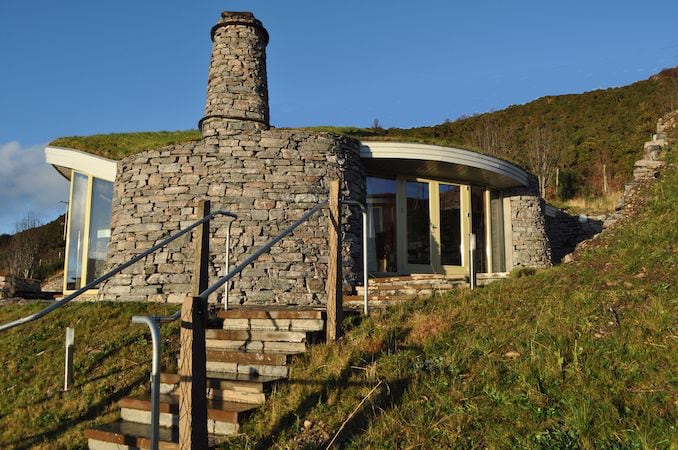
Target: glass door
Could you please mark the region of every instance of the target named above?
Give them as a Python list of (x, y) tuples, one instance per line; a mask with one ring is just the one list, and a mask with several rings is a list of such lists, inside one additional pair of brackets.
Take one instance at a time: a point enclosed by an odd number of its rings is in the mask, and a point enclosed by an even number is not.
[(463, 251), (468, 248), (469, 216), (469, 186), (460, 185), (432, 180), (404, 178), (399, 180), (399, 190), (398, 194), (400, 209), (399, 223), (403, 224), (399, 229), (399, 272), (404, 273), (424, 273), (463, 274), (468, 263)]

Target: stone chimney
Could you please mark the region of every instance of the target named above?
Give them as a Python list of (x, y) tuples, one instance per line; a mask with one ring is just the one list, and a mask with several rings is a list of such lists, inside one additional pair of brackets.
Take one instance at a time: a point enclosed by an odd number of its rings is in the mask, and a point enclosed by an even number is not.
[(260, 21), (251, 12), (222, 12), (220, 21), (212, 28), (211, 35), (213, 43), (208, 80), (207, 102), (204, 116), (199, 123), (203, 138), (269, 129), (269, 113), (265, 48), (268, 42), (268, 34)]

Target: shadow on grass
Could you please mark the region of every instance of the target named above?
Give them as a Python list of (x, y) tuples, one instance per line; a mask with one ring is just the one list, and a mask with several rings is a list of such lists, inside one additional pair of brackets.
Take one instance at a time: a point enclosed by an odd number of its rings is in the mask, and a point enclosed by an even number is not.
[(89, 407), (79, 416), (60, 423), (57, 428), (33, 435), (21, 438), (13, 442), (3, 444), (10, 448), (25, 449), (35, 445), (56, 439), (59, 435), (76, 426), (86, 421), (92, 421), (105, 412), (110, 405), (118, 401), (132, 392), (138, 387), (144, 384), (148, 381), (148, 375), (145, 374), (138, 377), (124, 387)]
[[(296, 421), (298, 417), (304, 417), (317, 405), (326, 401), (331, 392), (339, 396), (344, 389), (353, 386), (375, 387), (376, 381), (357, 382), (348, 380), (354, 372), (355, 366), (366, 361), (373, 363), (389, 353), (389, 349), (395, 345), (399, 345), (408, 334), (410, 329), (399, 327), (389, 332), (389, 338), (379, 349), (372, 352), (362, 352), (349, 359), (338, 376), (323, 381), (309, 380), (284, 380), (287, 384), (320, 385), (319, 389), (302, 400), (298, 408), (284, 415), (273, 425), (270, 434), (256, 443), (253, 449), (265, 449), (273, 447), (277, 438)], [(385, 387), (380, 390), (376, 396), (367, 401), (355, 415), (348, 421), (334, 445), (338, 445), (342, 442), (365, 431), (368, 427), (371, 417), (368, 411), (378, 409), (383, 412), (388, 410), (397, 404), (410, 383), (411, 379), (401, 379), (384, 383)], [(323, 447), (327, 446), (328, 442), (323, 443)]]

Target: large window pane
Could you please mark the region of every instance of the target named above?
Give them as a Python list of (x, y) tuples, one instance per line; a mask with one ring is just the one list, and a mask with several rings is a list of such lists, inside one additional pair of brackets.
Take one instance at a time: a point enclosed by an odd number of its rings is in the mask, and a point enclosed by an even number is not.
[(87, 282), (92, 281), (102, 275), (105, 263), (110, 235), (110, 226), (112, 210), (112, 201), (113, 183), (95, 178), (92, 185), (88, 249), (87, 268)]
[(474, 266), (477, 272), (483, 273), (487, 272), (486, 242), (485, 197), (485, 188), (476, 186), (471, 186), (471, 212), (472, 232), (476, 237), (476, 246)]
[(440, 228), (441, 247), (440, 252), (442, 265), (452, 265), (461, 266), (462, 262), (461, 255), (461, 216), (460, 187), (455, 185), (446, 184), (440, 183), (439, 188)]
[(407, 232), (407, 262), (413, 264), (417, 264), (430, 265), (430, 229), (429, 184), (424, 182), (408, 181), (406, 187), (406, 210)]
[(492, 272), (502, 272), (506, 271), (505, 254), (504, 224), (503, 209), (503, 200), (499, 191), (491, 190), (491, 203), (490, 207), (491, 217), (491, 227), (492, 261)]
[(397, 272), (396, 243), (396, 180), (373, 177), (367, 177), (368, 236), (368, 270), (372, 272)]
[(87, 201), (87, 197), (88, 177), (84, 175), (74, 172), (72, 183), (72, 195), (70, 201), (69, 234), (69, 240), (66, 283), (66, 288), (70, 290), (81, 288), (82, 261), (84, 246), (84, 235)]

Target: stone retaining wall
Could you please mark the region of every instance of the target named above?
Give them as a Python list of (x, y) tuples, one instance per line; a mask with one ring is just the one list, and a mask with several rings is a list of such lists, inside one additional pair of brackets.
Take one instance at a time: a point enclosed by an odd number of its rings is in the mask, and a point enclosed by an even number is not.
[[(241, 261), (319, 202), (327, 198), (329, 179), (342, 179), (342, 198), (365, 201), (365, 178), (357, 141), (328, 133), (274, 129), (246, 134), (207, 138), (202, 141), (149, 151), (126, 158), (119, 163), (115, 186), (108, 263), (108, 269), (125, 261), (196, 219), (194, 209), (200, 199), (211, 199), (212, 210), (225, 209), (239, 215), (232, 227), (231, 266)], [(230, 302), (309, 304), (325, 302), (325, 282), (327, 266), (327, 214), (325, 210), (312, 218), (233, 280)], [(106, 282), (99, 290), (99, 298), (109, 300), (162, 301), (179, 302), (189, 293), (193, 263), (193, 245), (187, 235)], [(344, 269), (346, 286), (361, 276), (360, 248), (361, 220), (359, 211), (344, 206)], [(224, 271), (226, 218), (213, 220), (211, 235), (210, 282), (215, 281)]]
[(23, 293), (40, 293), (40, 284), (38, 281), (6, 276), (0, 276), (0, 299), (4, 299), (13, 298)]
[(571, 215), (562, 210), (556, 210), (555, 217), (546, 216), (546, 230), (551, 248), (553, 264), (559, 264), (566, 255), (572, 253), (576, 248), (577, 244), (591, 238), (602, 231), (603, 227), (603, 220), (598, 217), (589, 217), (585, 216)]

